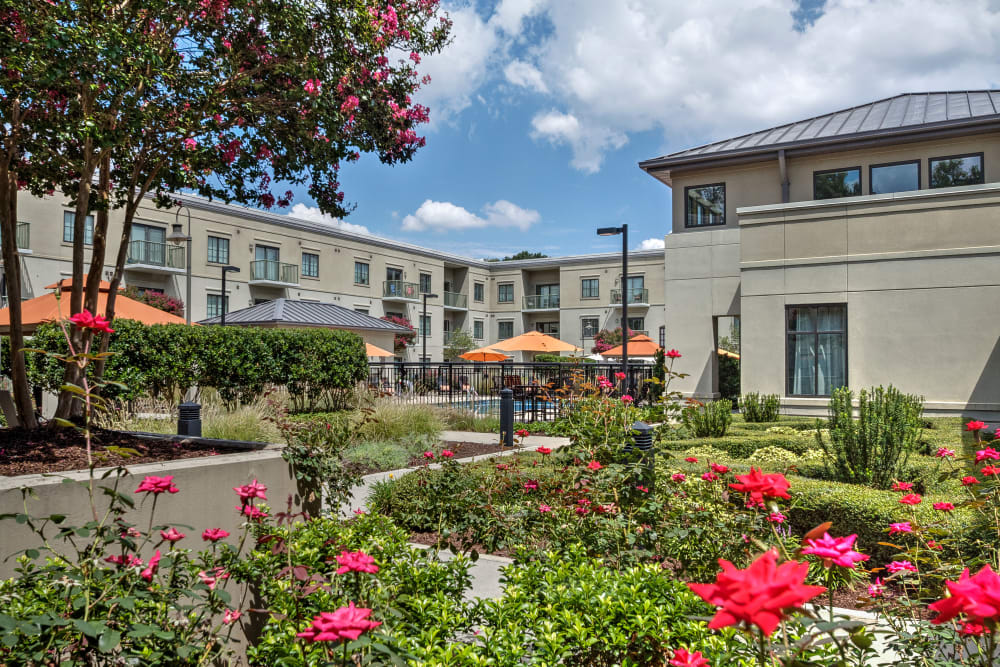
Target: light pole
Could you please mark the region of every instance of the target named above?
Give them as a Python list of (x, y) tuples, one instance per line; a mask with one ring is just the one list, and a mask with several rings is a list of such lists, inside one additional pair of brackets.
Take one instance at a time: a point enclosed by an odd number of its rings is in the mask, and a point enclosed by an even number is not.
[(240, 272), (240, 268), (232, 265), (226, 265), (221, 268), (222, 272), (222, 294), (221, 317), (221, 326), (225, 326), (226, 322), (227, 305), (228, 301), (226, 290), (226, 277), (228, 272)]
[(437, 298), (438, 295), (426, 292), (422, 294), (423, 302), (423, 310), (420, 323), (422, 346), (422, 351), (421, 360), (424, 379), (426, 379), (426, 357), (427, 332), (425, 329), (425, 323), (427, 319), (427, 298)]
[[(191, 325), (192, 272), (192, 248), (191, 221), (190, 210), (183, 206), (178, 208), (175, 214), (175, 223), (173, 224), (171, 233), (167, 236), (167, 240), (177, 245), (186, 242), (186, 285), (185, 308), (185, 316), (186, 324)], [(188, 223), (186, 235), (182, 230), (182, 225), (179, 221), (179, 215), (182, 210), (186, 210)]]
[(626, 376), (626, 390), (631, 390), (630, 376), (628, 370), (628, 303), (630, 296), (627, 289), (628, 279), (628, 225), (624, 224), (620, 227), (604, 227), (597, 230), (597, 236), (607, 236), (622, 235), (622, 314), (621, 325), (623, 337), (622, 348), (622, 371)]

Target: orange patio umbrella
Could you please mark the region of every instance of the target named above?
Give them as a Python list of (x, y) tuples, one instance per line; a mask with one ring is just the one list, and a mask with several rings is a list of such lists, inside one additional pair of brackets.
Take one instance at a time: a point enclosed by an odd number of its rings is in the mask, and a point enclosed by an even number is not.
[(722, 348), (718, 348), (716, 353), (720, 356), (731, 358), (736, 360), (740, 360), (740, 354), (726, 350)]
[(498, 352), (487, 347), (483, 347), (463, 353), (459, 356), (464, 359), (477, 362), (499, 362), (507, 359), (507, 355), (501, 352)]
[(531, 331), (505, 340), (489, 347), (496, 351), (513, 352), (556, 353), (567, 351), (572, 352), (581, 351), (581, 348), (548, 335), (535, 331)]
[[(69, 317), (70, 311), (70, 298), (71, 280), (64, 280), (62, 286), (59, 300), (53, 291), (21, 303), (23, 332), (30, 336), (41, 323)], [(185, 324), (185, 319), (118, 294), (115, 304), (115, 318), (132, 320), (147, 324)], [(110, 285), (107, 281), (101, 281), (97, 309), (99, 314), (105, 313)], [(0, 334), (7, 334), (10, 330), (10, 319), (9, 308), (0, 309)], [(51, 284), (46, 289), (56, 289), (59, 284)]]
[[(628, 350), (630, 357), (653, 357), (661, 348), (648, 335), (640, 334), (629, 339)], [(610, 356), (621, 357), (623, 352), (623, 346), (621, 345), (601, 353), (601, 355), (606, 357)]]
[(385, 350), (381, 348), (370, 343), (366, 343), (366, 355), (369, 357), (390, 357), (394, 356), (394, 353)]

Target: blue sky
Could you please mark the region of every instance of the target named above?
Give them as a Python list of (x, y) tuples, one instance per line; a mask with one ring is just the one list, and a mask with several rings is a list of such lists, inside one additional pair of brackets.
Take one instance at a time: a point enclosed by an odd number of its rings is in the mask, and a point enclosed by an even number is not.
[[(1000, 11), (994, 1), (888, 0), (628, 0), (451, 0), (444, 5), (454, 21), (453, 42), (443, 53), (423, 61), (432, 81), (418, 98), (431, 108), (432, 124), (423, 127), (428, 143), (411, 163), (390, 168), (369, 157), (345, 168), (341, 183), (357, 209), (342, 226), (475, 257), (504, 255), (524, 249), (559, 255), (614, 250), (616, 242), (595, 237), (596, 227), (628, 222), (633, 247), (654, 247), (670, 229), (670, 190), (638, 169), (638, 161), (665, 153), (904, 92), (995, 87), (1000, 74)], [(293, 214), (318, 219), (319, 214), (301, 194)]]

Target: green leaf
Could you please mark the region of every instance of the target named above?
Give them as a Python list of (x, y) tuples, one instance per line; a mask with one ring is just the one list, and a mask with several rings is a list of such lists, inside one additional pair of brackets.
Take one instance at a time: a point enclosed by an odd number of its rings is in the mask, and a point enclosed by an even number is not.
[(121, 636), (120, 632), (108, 629), (103, 632), (99, 638), (98, 647), (101, 652), (109, 652), (117, 647), (120, 642)]
[(72, 619), (73, 624), (79, 631), (88, 636), (97, 638), (105, 628), (104, 623), (93, 621), (87, 621), (80, 619)]
[(141, 638), (146, 637), (154, 633), (158, 629), (154, 626), (142, 624), (134, 624), (132, 630), (127, 633), (127, 636), (134, 638)]

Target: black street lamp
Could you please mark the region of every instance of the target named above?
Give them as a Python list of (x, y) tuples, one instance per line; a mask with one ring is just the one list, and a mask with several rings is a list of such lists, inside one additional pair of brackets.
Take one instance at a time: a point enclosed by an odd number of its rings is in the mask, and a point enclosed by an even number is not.
[(236, 266), (227, 265), (222, 267), (221, 266), (222, 274), (222, 285), (221, 326), (225, 326), (226, 322), (226, 316), (228, 301), (226, 290), (226, 277), (228, 272), (240, 272), (240, 268)]
[(597, 236), (609, 236), (622, 235), (622, 310), (621, 327), (623, 336), (622, 349), (622, 371), (626, 376), (626, 390), (630, 392), (630, 378), (628, 371), (628, 303), (630, 296), (627, 289), (628, 279), (628, 225), (624, 224), (620, 227), (604, 227), (597, 230)]
[(426, 378), (426, 359), (427, 361), (426, 347), (428, 331), (429, 327), (425, 328), (427, 320), (427, 298), (437, 298), (438, 295), (431, 293), (425, 292), (422, 294), (423, 304), (423, 310), (420, 325), (422, 345), (422, 351), (421, 360), (423, 376)]

